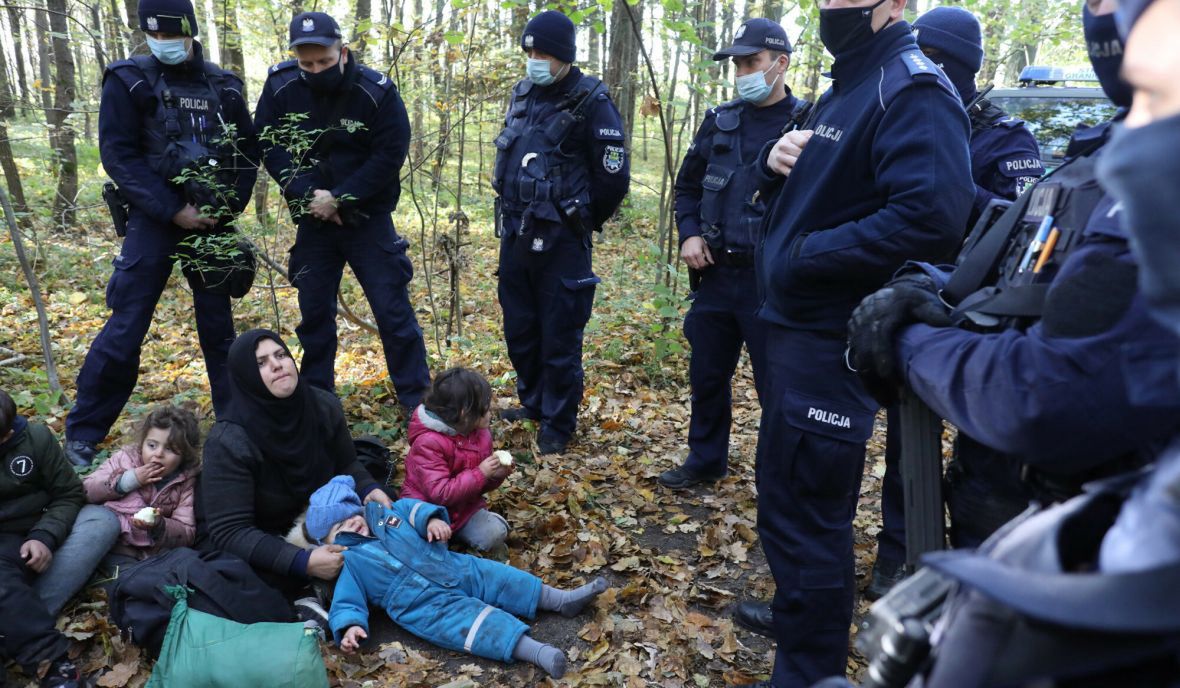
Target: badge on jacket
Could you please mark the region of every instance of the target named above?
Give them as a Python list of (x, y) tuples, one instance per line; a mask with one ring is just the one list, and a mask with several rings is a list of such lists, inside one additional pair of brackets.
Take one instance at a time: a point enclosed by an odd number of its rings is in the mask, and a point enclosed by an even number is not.
[(387, 526), (393, 528), (398, 528), (402, 522), (400, 518), (393, 515), (391, 515), (386, 518), (382, 520), (378, 521), (378, 526)]
[(625, 149), (621, 146), (608, 145), (605, 148), (603, 159), (603, 167), (606, 172), (613, 174), (617, 173), (622, 170), (625, 159)]
[(11, 460), (9, 470), (14, 477), (21, 478), (29, 476), (32, 472), (34, 467), (34, 463), (31, 457), (26, 455), (18, 455)]

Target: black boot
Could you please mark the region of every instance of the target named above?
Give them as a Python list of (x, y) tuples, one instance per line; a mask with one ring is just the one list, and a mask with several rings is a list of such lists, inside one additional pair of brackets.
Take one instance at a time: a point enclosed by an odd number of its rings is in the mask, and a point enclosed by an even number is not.
[(903, 562), (878, 557), (873, 568), (870, 584), (866, 587), (864, 593), (867, 600), (874, 601), (884, 596), (894, 586), (906, 577), (905, 566)]
[(714, 483), (724, 478), (724, 474), (717, 476), (708, 475), (696, 472), (684, 466), (663, 472), (657, 479), (660, 485), (670, 489), (679, 490), (687, 489), (703, 483)]
[(68, 460), (77, 467), (86, 467), (90, 466), (97, 452), (96, 444), (92, 442), (77, 440), (67, 440), (65, 444), (65, 452)]
[(738, 625), (754, 633), (770, 638), (774, 638), (773, 625), (773, 612), (769, 604), (760, 600), (742, 600), (734, 607), (731, 615)]

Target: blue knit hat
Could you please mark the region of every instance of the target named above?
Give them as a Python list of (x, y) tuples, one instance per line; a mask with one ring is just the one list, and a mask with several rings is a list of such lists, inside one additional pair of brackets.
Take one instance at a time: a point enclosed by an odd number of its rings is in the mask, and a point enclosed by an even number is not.
[(576, 33), (574, 24), (566, 15), (554, 10), (547, 10), (533, 17), (526, 26), (521, 38), (521, 46), (524, 51), (534, 48), (554, 57), (565, 63), (574, 63), (576, 56)]
[(950, 6), (941, 6), (930, 10), (917, 19), (913, 25), (915, 36), (920, 47), (937, 49), (946, 58), (959, 61), (974, 74), (982, 68), (984, 54), (980, 24), (972, 13), (960, 7)]
[(339, 475), (334, 477), (326, 484), (315, 491), (311, 496), (306, 515), (305, 525), (308, 535), (318, 541), (323, 541), (335, 524), (363, 511), (363, 505), (355, 490), (355, 480), (349, 475)]
[(139, 0), (138, 11), (140, 27), (143, 31), (161, 32), (195, 37), (198, 32), (198, 27), (193, 6), (190, 0)]

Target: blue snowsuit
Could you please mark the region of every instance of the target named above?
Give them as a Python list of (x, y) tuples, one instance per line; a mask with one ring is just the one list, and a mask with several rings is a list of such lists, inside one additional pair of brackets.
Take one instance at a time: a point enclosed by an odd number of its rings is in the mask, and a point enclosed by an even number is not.
[(344, 566), (338, 578), (328, 621), (338, 644), (348, 628), (355, 625), (368, 630), (369, 605), (382, 607), (400, 627), (439, 646), (505, 662), (513, 662), (513, 649), (529, 627), (516, 617), (534, 618), (542, 591), (541, 579), (506, 564), (450, 551), (446, 542), (427, 543), (427, 523), (435, 517), (449, 522), (446, 508), (418, 500), (402, 498), (387, 510), (374, 501), (365, 506), (365, 520), (373, 536), (367, 538), (354, 533), (340, 533), (334, 543), (346, 546)]
[(933, 261), (959, 244), (974, 195), (968, 148), (968, 121), (958, 95), (943, 73), (918, 49), (908, 24), (901, 22), (877, 32), (866, 44), (837, 57), (832, 70), (833, 86), (816, 104), (814, 134), (767, 212), (763, 244), (756, 262), (762, 306), (758, 314), (770, 322), (767, 346), (768, 374), (756, 466), (759, 535), (778, 589), (772, 603), (777, 649), (772, 683), (778, 688), (808, 686), (825, 676), (844, 673), (855, 589), (852, 526), (863, 468), (865, 443), (871, 433), (877, 405), (845, 362), (846, 323), (860, 299), (882, 286), (905, 261), (921, 255)]

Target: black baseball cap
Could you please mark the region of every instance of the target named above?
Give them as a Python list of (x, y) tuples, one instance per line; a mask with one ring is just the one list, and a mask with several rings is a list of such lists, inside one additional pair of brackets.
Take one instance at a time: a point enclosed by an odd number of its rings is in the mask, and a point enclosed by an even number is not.
[(310, 44), (326, 46), (332, 46), (342, 39), (341, 29), (335, 19), (326, 13), (318, 12), (305, 12), (297, 15), (291, 21), (289, 32), (290, 41), (289, 46), (293, 48), (299, 45)]
[(734, 36), (734, 41), (732, 45), (713, 54), (712, 59), (716, 61), (724, 60), (728, 57), (753, 55), (764, 50), (773, 50), (791, 53), (793, 49), (785, 31), (779, 23), (763, 18), (756, 18), (748, 20), (739, 26)]

